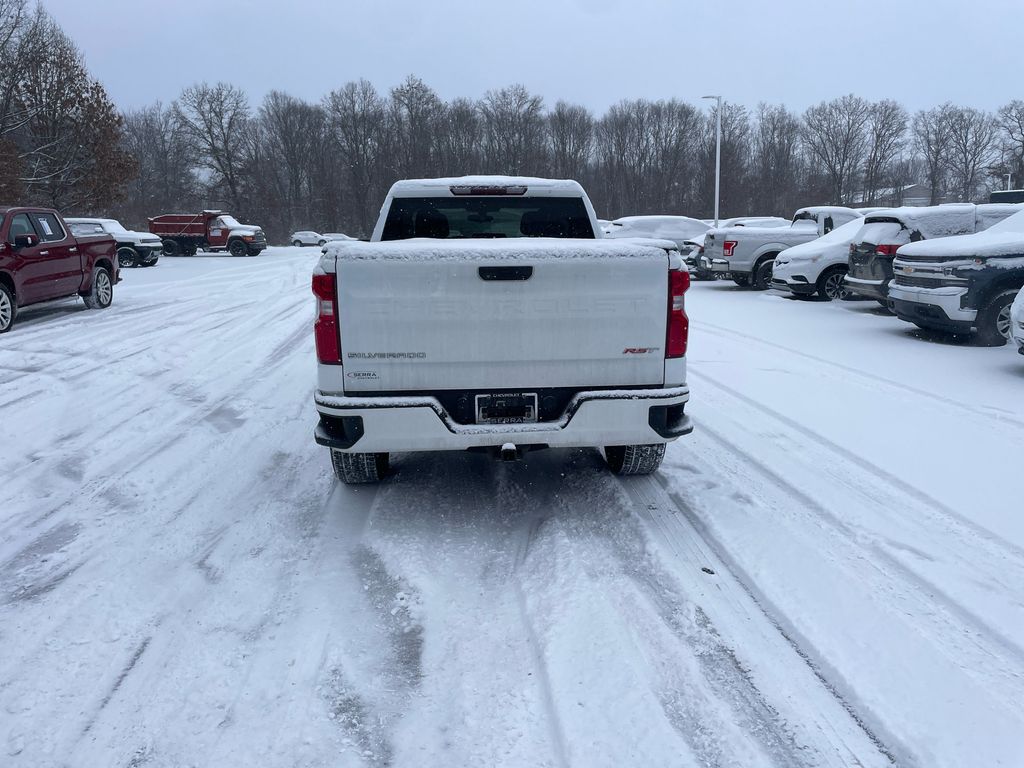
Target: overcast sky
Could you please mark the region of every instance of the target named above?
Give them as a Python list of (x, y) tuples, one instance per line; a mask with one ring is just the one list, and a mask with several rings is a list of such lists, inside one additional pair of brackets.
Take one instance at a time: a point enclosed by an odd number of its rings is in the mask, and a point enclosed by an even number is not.
[(820, 100), (852, 92), (870, 99), (894, 98), (914, 110), (947, 101), (989, 109), (1023, 96), (1020, 38), (1024, 25), (1024, 0), (896, 0), (855, 3), (850, 0), (776, 0), (519, 0), (497, 3), (486, 0), (216, 0), (44, 0), (44, 4), (84, 51), (89, 68), (123, 109), (174, 99), (183, 87), (202, 81), (226, 81), (246, 89), (255, 105), (273, 88), (313, 101), (349, 80), (366, 77), (384, 93), (410, 73), (420, 76), (444, 98), (481, 96), (488, 90), (520, 81), (551, 104), (560, 99), (584, 104), (598, 113), (623, 98), (677, 98), (696, 103), (702, 95), (720, 92), (726, 100), (754, 106), (760, 101), (782, 102), (799, 111)]

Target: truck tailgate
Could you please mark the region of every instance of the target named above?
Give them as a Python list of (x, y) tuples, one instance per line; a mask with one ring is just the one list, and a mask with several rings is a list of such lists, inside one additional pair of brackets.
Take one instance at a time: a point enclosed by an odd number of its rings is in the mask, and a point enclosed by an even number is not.
[(663, 385), (670, 255), (662, 248), (619, 241), (518, 238), (514, 240), (408, 240), (380, 243), (340, 243), (328, 247), (337, 269), (339, 320), (346, 393), (409, 392), (456, 389), (576, 388)]

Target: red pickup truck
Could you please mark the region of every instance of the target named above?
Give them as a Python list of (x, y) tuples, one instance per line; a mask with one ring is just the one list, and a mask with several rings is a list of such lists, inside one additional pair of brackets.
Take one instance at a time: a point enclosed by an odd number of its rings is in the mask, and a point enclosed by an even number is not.
[(232, 256), (256, 256), (267, 247), (267, 240), (261, 228), (253, 225), (243, 225), (232, 216), (221, 211), (209, 210), (194, 214), (167, 214), (148, 219), (150, 232), (162, 238), (164, 255), (171, 256), (183, 255), (192, 256), (201, 248), (212, 251), (228, 250)]
[(45, 301), (78, 295), (84, 299), (87, 308), (102, 309), (111, 305), (114, 285), (120, 280), (114, 239), (107, 234), (75, 237), (57, 212), (49, 209), (20, 207), (0, 208), (0, 333), (8, 331), (14, 324), (19, 308)]

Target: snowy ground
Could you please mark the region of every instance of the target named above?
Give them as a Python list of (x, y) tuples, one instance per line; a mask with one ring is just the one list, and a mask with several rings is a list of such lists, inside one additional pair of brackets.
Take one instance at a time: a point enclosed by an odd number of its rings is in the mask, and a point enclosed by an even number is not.
[(622, 482), (606, 472), (596, 451), (545, 452), (513, 465), (471, 455), (399, 455), (396, 475), (378, 488), (340, 488), (329, 473), (327, 452), (314, 444), (310, 274), (317, 250), (281, 248), (254, 258), (163, 259), (155, 269), (127, 271), (110, 311), (89, 313), (72, 301), (25, 312), (13, 332), (0, 338), (0, 418), (6, 437), (0, 500), (0, 765), (7, 766), (614, 766), (1019, 766), (1024, 764), (1024, 521), (1020, 474), (1024, 427), (1024, 360), (1009, 349), (978, 349), (916, 334), (869, 303), (812, 304), (734, 289), (731, 283), (696, 284), (690, 294), (693, 436), (672, 446), (659, 475)]

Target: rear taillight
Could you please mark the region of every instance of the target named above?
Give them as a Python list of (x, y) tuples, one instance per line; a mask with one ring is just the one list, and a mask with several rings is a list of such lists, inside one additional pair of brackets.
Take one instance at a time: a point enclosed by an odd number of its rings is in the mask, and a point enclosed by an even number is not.
[(855, 243), (851, 243), (849, 247), (849, 255), (852, 256), (856, 254), (857, 247)]
[(690, 276), (686, 270), (677, 270), (669, 272), (668, 321), (666, 347), (666, 358), (680, 358), (685, 356), (687, 348), (688, 336), (688, 318), (685, 312), (684, 301), (684, 295), (690, 284)]
[(737, 241), (727, 240), (723, 242), (723, 253), (725, 257), (731, 257), (737, 244)]
[(325, 364), (341, 364), (340, 341), (337, 316), (337, 299), (335, 287), (335, 276), (330, 274), (314, 274), (312, 280), (312, 291), (316, 299), (316, 307), (317, 315), (314, 327), (315, 343), (319, 362)]
[(885, 256), (895, 256), (900, 245), (896, 244), (878, 244), (875, 250), (876, 255)]

